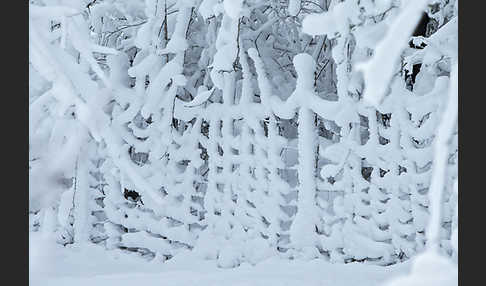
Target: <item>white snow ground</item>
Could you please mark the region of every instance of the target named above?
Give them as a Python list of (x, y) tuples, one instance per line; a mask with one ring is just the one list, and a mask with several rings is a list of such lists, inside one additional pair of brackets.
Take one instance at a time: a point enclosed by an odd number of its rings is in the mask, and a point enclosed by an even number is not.
[(410, 262), (387, 267), (359, 264), (333, 264), (320, 260), (302, 261), (296, 260), (292, 261), (272, 258), (253, 266), (249, 264), (243, 264), (239, 267), (230, 269), (217, 268), (214, 261), (203, 261), (194, 259), (187, 255), (179, 255), (175, 258), (165, 263), (157, 262), (147, 262), (136, 255), (125, 254), (117, 250), (106, 251), (102, 247), (91, 245), (64, 248), (56, 244), (43, 239), (39, 233), (30, 233), (30, 241), (29, 274), (30, 286), (95, 286), (102, 285), (131, 286), (135, 285), (146, 286), (154, 285), (173, 286), (225, 286), (229, 285), (240, 286), (302, 286), (346, 286), (350, 285), (371, 286), (379, 286), (392, 277), (410, 272)]

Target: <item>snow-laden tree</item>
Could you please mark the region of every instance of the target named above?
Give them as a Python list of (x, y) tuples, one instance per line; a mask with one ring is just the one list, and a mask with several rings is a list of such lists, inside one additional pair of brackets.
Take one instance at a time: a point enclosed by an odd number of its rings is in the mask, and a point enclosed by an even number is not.
[(61, 242), (72, 240), (83, 243), (92, 238), (91, 233), (97, 220), (93, 216), (100, 208), (94, 204), (95, 200), (101, 197), (94, 175), (97, 167), (92, 162), (97, 160), (96, 149), (102, 138), (99, 133), (103, 128), (106, 118), (98, 106), (107, 98), (107, 94), (97, 85), (94, 78), (108, 86), (108, 81), (93, 57), (93, 53), (113, 53), (113, 50), (95, 45), (88, 45), (88, 29), (83, 17), (77, 10), (79, 3), (71, 3), (71, 6), (48, 7), (31, 5), (29, 11), (29, 62), (34, 76), (42, 82), (41, 89), (35, 88), (40, 93), (31, 93), (31, 98), (35, 96), (30, 104), (29, 121), (29, 153), (31, 157), (29, 186), (31, 211), (41, 210), (43, 223), (41, 225), (44, 231), (51, 233), (59, 229)]

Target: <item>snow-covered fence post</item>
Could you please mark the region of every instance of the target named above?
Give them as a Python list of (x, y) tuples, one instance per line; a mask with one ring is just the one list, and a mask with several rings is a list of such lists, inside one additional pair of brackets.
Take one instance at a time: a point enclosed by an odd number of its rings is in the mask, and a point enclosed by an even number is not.
[(284, 118), (292, 118), (296, 111), (299, 117), (298, 136), (298, 177), (299, 183), (297, 205), (297, 212), (291, 226), (290, 233), (290, 240), (293, 247), (305, 252), (304, 256), (311, 258), (317, 256), (319, 243), (316, 226), (319, 222), (318, 212), (316, 201), (315, 161), (317, 149), (317, 136), (314, 124), (314, 112), (327, 116), (331, 116), (338, 112), (337, 103), (323, 100), (317, 97), (314, 88), (314, 81), (315, 63), (311, 55), (303, 53), (295, 56), (293, 62), (298, 75), (296, 88), (290, 97), (284, 102), (272, 95), (272, 90), (264, 69), (263, 63), (256, 50), (252, 48), (248, 52), (254, 62), (258, 77), (258, 82), (261, 93), (262, 104), (270, 107), (275, 114)]
[(298, 169), (299, 187), (297, 205), (297, 213), (292, 223), (290, 231), (290, 236), (291, 242), (295, 248), (300, 249), (305, 252), (304, 256), (317, 256), (318, 253), (315, 247), (318, 242), (316, 230), (316, 226), (319, 220), (316, 203), (315, 153), (317, 152), (317, 136), (314, 124), (314, 114), (312, 110), (308, 105), (311, 101), (307, 99), (316, 95), (314, 91), (313, 78), (315, 70), (315, 63), (312, 57), (307, 54), (300, 54), (294, 57), (294, 65), (298, 76), (296, 88), (293, 95), (297, 97), (300, 105), (298, 113), (298, 156), (299, 164)]

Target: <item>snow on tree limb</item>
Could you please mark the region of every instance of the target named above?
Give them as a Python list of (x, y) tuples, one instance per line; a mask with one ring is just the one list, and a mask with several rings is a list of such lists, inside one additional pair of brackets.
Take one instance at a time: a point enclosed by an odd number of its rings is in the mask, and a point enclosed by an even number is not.
[(442, 194), (444, 186), (447, 161), (448, 149), (449, 141), (457, 123), (458, 105), (458, 65), (456, 61), (452, 67), (448, 99), (442, 112), (442, 120), (438, 128), (434, 146), (434, 158), (432, 178), (429, 192), (431, 213), (427, 229), (427, 247), (433, 251), (437, 251), (439, 244), (440, 227)]
[[(120, 167), (128, 176), (132, 178), (135, 184), (139, 185), (140, 189), (154, 199), (154, 202), (161, 203), (160, 197), (130, 165), (128, 161), (122, 157), (118, 159), (121, 154), (121, 152), (117, 137), (109, 127), (108, 119), (102, 110), (98, 107), (90, 104), (90, 98), (86, 98), (86, 94), (77, 91), (70, 78), (70, 74), (64, 71), (63, 67), (59, 62), (57, 58), (50, 53), (51, 49), (42, 38), (34, 25), (29, 25), (29, 38), (31, 47), (39, 51), (43, 51), (44, 57), (50, 65), (40, 64), (44, 67), (49, 67), (49, 72), (53, 72), (51, 80), (55, 81), (63, 87), (64, 92), (56, 93), (56, 97), (67, 106), (74, 104), (78, 109), (80, 121), (90, 132), (93, 137), (98, 141), (103, 140), (107, 143), (109, 149), (113, 157)], [(78, 44), (83, 47), (87, 45), (78, 37)], [(79, 94), (84, 94), (84, 98), (80, 97)]]
[(382, 99), (388, 91), (389, 83), (393, 76), (401, 53), (406, 46), (428, 2), (428, 0), (411, 0), (406, 2), (400, 13), (388, 29), (386, 36), (380, 42), (375, 49), (374, 54), (370, 60), (357, 66), (357, 70), (362, 71), (365, 83), (364, 93), (363, 95), (364, 99), (376, 106), (380, 104)]

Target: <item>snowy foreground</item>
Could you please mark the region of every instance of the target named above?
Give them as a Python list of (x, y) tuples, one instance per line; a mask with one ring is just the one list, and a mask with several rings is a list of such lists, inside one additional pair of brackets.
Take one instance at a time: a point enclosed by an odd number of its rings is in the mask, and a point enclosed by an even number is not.
[(137, 256), (123, 253), (118, 250), (108, 251), (96, 245), (87, 245), (83, 247), (70, 247), (64, 248), (59, 245), (46, 242), (36, 233), (30, 233), (30, 264), (29, 271), (30, 286), (70, 286), (85, 285), (94, 286), (101, 285), (105, 286), (112, 285), (122, 286), (129, 285), (140, 285), (147, 286), (152, 285), (177, 286), (196, 285), (200, 286), (233, 285), (260, 285), (264, 286), (279, 285), (299, 285), (342, 286), (347, 285), (374, 286), (382, 285), (392, 277), (408, 273), (410, 269), (410, 262), (384, 267), (360, 264), (333, 264), (320, 260), (307, 261), (270, 259), (255, 266), (244, 263), (238, 268), (226, 269), (217, 268), (214, 261), (202, 261), (193, 259), (188, 256), (180, 255), (166, 263), (154, 262), (150, 263)]

